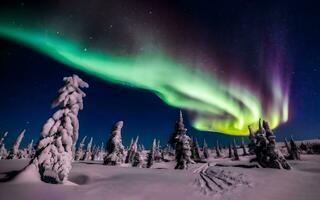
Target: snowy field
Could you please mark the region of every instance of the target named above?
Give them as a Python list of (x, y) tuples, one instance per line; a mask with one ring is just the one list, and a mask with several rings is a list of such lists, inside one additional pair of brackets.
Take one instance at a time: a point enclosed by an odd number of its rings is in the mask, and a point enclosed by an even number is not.
[(0, 160), (0, 195), (1, 199), (12, 199), (16, 200), (21, 199), (69, 199), (74, 200), (89, 199), (93, 200), (98, 199), (134, 200), (175, 199), (242, 199), (251, 200), (255, 199), (300, 200), (304, 199), (309, 200), (320, 200), (320, 155), (302, 155), (302, 161), (290, 161), (294, 169), (290, 171), (285, 170), (254, 168), (232, 167), (216, 167), (215, 164), (232, 165), (247, 163), (246, 159), (242, 157), (240, 161), (229, 161), (229, 159), (214, 159), (210, 161), (210, 167), (206, 164), (195, 164), (190, 166), (188, 170), (174, 170), (174, 162), (154, 164), (153, 169), (112, 166), (105, 166), (97, 162), (74, 162), (69, 180), (79, 185), (75, 186), (58, 185), (45, 183), (17, 184), (11, 182), (7, 182), (6, 177), (10, 176), (22, 168), (27, 164), (28, 160)]

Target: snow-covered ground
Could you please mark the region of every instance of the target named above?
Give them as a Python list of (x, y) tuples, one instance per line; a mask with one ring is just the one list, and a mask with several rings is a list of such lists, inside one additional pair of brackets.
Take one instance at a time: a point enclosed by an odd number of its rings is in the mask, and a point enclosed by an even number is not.
[(113, 166), (105, 166), (98, 162), (74, 162), (72, 170), (69, 177), (70, 181), (79, 184), (76, 186), (68, 186), (64, 185), (43, 183), (17, 184), (10, 182), (6, 182), (6, 176), (14, 174), (16, 170), (20, 170), (27, 164), (28, 160), (0, 160), (0, 199), (29, 199), (68, 199), (75, 200), (88, 199), (92, 200), (99, 199), (129, 200), (182, 199), (186, 200), (203, 199), (242, 199), (251, 200), (255, 199), (298, 200), (320, 200), (320, 155), (302, 155), (302, 160), (290, 162), (294, 169), (290, 171), (285, 170), (252, 168), (228, 167), (217, 167), (212, 165), (219, 164), (228, 165), (247, 163), (246, 159), (242, 157), (240, 161), (229, 161), (229, 159), (210, 159), (210, 166), (204, 163), (191, 165), (188, 170), (173, 170), (175, 162), (163, 163), (157, 163), (151, 169)]

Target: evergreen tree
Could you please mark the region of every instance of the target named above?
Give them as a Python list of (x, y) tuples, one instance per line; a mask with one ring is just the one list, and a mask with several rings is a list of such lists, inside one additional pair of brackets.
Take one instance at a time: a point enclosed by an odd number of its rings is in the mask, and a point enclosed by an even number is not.
[(203, 152), (204, 158), (208, 159), (209, 157), (208, 145), (207, 144), (205, 139), (204, 138), (203, 147)]
[(106, 146), (106, 150), (107, 154), (104, 159), (104, 164), (107, 165), (118, 165), (123, 163), (125, 153), (125, 149), (122, 143), (122, 137), (121, 132), (123, 125), (123, 121), (116, 122), (112, 129), (108, 140)]
[(19, 147), (24, 136), (24, 134), (26, 130), (24, 129), (18, 136), (16, 139), (16, 140), (12, 148), (8, 157), (8, 159), (16, 159), (21, 158), (21, 157), (20, 153), (21, 154), (19, 150)]
[[(53, 114), (44, 125), (41, 132), (40, 139), (37, 145), (35, 157), (30, 162), (28, 166), (16, 177), (16, 181), (25, 182), (35, 181), (39, 178), (45, 181), (60, 183), (67, 183), (69, 173), (72, 167), (71, 164), (73, 157), (73, 153), (72, 151), (78, 138), (79, 124), (78, 117), (78, 112), (83, 109), (83, 97), (85, 97), (85, 93), (80, 89), (90, 86), (76, 75), (68, 77), (63, 78), (65, 84), (59, 91), (59, 95), (53, 103), (52, 107), (60, 107), (60, 109)], [(34, 176), (33, 179), (30, 175)]]

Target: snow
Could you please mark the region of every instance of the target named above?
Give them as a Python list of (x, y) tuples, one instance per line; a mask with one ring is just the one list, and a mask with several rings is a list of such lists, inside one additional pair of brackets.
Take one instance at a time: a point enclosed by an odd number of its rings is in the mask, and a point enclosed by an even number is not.
[[(72, 162), (73, 169), (69, 175), (69, 182), (65, 184), (50, 184), (42, 182), (18, 181), (3, 182), (7, 174), (13, 174), (27, 165), (28, 160), (0, 160), (0, 195), (2, 199), (31, 199), (86, 199), (97, 200), (102, 199), (137, 200), (150, 199), (154, 200), (173, 199), (184, 199), (188, 200), (207, 199), (241, 199), (252, 200), (257, 199), (298, 200), (302, 199), (315, 200), (319, 200), (320, 192), (318, 188), (320, 184), (320, 155), (302, 155), (301, 160), (289, 162), (294, 167), (290, 171), (285, 170), (262, 168), (218, 167), (213, 165), (218, 164), (230, 165), (247, 164), (250, 157), (240, 157), (240, 161), (232, 161), (227, 158), (209, 158), (210, 166), (203, 164), (191, 164), (188, 170), (174, 170), (175, 162), (166, 162), (156, 163), (150, 168), (142, 168), (114, 166), (106, 166), (98, 161), (88, 161)], [(213, 190), (208, 189), (203, 182), (202, 176), (208, 175), (209, 177), (204, 177)], [(232, 182), (232, 185), (224, 184), (218, 179), (222, 177)], [(211, 180), (210, 177), (222, 186), (223, 190), (216, 186)], [(34, 176), (32, 169), (29, 176)], [(29, 179), (27, 175), (22, 178)]]

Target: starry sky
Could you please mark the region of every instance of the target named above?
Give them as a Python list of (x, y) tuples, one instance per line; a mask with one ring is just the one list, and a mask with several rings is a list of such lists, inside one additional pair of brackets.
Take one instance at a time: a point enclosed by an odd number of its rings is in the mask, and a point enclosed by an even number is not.
[[(226, 144), (234, 137), (226, 134), (238, 135), (243, 132), (238, 122), (242, 119), (249, 124), (261, 115), (272, 122), (279, 140), (292, 135), (298, 139), (320, 137), (320, 125), (318, 121), (320, 110), (319, 84), (320, 64), (319, 47), (320, 17), (317, 13), (318, 4), (289, 1), (269, 1), (265, 3), (256, 3), (252, 1), (112, 1), (105, 2), (95, 0), (87, 4), (72, 0), (67, 2), (61, 1), (6, 1), (1, 8), (0, 29), (8, 24), (17, 29), (10, 30), (10, 36), (1, 37), (0, 72), (0, 133), (8, 131), (7, 146), (11, 145), (15, 138), (22, 129), (27, 128), (23, 145), (33, 139), (37, 140), (42, 125), (54, 111), (49, 104), (57, 94), (57, 89), (62, 86), (62, 77), (75, 73), (90, 84), (90, 88), (86, 89), (87, 96), (84, 100), (84, 110), (79, 114), (80, 124), (80, 138), (85, 135), (94, 137), (95, 144), (105, 141), (114, 122), (124, 120), (123, 140), (126, 145), (132, 137), (139, 135), (143, 144), (149, 146), (154, 138), (159, 138), (164, 144), (172, 132), (180, 107), (183, 111), (189, 134), (197, 138), (201, 143), (204, 137), (210, 145), (214, 145), (217, 139)], [(116, 69), (119, 63), (124, 66), (123, 71), (115, 72), (93, 73), (91, 64), (100, 63), (95, 60), (100, 54), (107, 55), (113, 62), (111, 66)], [(77, 59), (66, 59), (66, 53), (61, 57), (52, 54), (53, 46), (55, 51), (72, 53)], [(167, 70), (164, 74), (174, 78), (159, 79), (162, 74), (153, 67), (154, 60), (157, 60), (156, 67)], [(205, 101), (208, 95), (221, 97), (222, 101)], [(75, 49), (70, 40), (81, 47), (81, 55)], [(131, 61), (140, 59), (138, 67), (130, 65)], [(46, 41), (39, 39), (42, 33), (46, 33)], [(82, 56), (90, 62), (78, 62)], [(85, 57), (87, 52), (93, 55), (92, 59)], [(135, 72), (140, 69), (145, 70), (145, 74)], [(193, 91), (200, 91), (195, 98)], [(240, 111), (240, 116), (236, 111), (238, 107)], [(222, 102), (228, 102), (226, 106)]]

